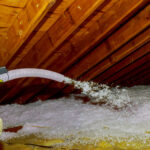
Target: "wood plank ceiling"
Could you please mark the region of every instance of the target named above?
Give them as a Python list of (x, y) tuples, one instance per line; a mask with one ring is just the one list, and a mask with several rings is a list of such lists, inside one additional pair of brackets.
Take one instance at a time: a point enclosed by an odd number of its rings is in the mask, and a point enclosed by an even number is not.
[[(14, 0), (13, 2), (9, 0), (0, 0), (0, 7), (0, 66), (6, 66), (9, 70), (17, 68), (40, 68), (52, 70), (63, 74), (72, 78), (84, 81), (92, 80), (96, 82), (112, 85), (133, 86), (142, 84), (146, 85), (150, 84), (150, 9), (149, 0), (95, 0), (42, 0)], [(71, 93), (76, 92), (72, 86), (67, 86), (62, 83), (58, 83), (53, 81), (42, 79), (29, 78), (27, 79), (19, 79), (5, 83), (0, 85), (0, 104), (13, 103), (18, 103), (23, 104), (35, 101), (39, 99), (43, 100), (55, 97), (59, 95), (65, 95)]]

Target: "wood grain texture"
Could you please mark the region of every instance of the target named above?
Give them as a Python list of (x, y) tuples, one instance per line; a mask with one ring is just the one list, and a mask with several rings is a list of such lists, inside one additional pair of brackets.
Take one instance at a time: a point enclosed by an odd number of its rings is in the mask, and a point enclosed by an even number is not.
[[(149, 7), (146, 7), (144, 10), (135, 17), (134, 17), (132, 21), (130, 21), (124, 26), (119, 30), (115, 33), (118, 33), (118, 34), (114, 34), (113, 37), (110, 37), (110, 41), (109, 47), (110, 49), (112, 46), (112, 50), (114, 48), (118, 49), (121, 45), (117, 45), (120, 43), (115, 38), (116, 37), (118, 37), (114, 35), (119, 35), (119, 39), (121, 42), (125, 40), (125, 42), (126, 42), (143, 30), (149, 25), (149, 19), (148, 21), (149, 11)], [(86, 67), (88, 63), (83, 59), (85, 61), (82, 61), (84, 65), (85, 66), (79, 66), (81, 65), (77, 64), (77, 67), (73, 66), (73, 70), (75, 70), (72, 74), (72, 70), (68, 72), (65, 73), (65, 75), (70, 76), (74, 78), (76, 78), (77, 75), (78, 77), (78, 73), (82, 72), (84, 69), (85, 67), (85, 70), (89, 68), (86, 68)], [(60, 59), (55, 59), (54, 63), (52, 63), (53, 64), (49, 66), (49, 69), (51, 69), (55, 71), (61, 72), (61, 69), (62, 71), (64, 66), (65, 68), (66, 65), (66, 69), (69, 65), (67, 67), (66, 64), (65, 62), (65, 66), (64, 65), (60, 68), (59, 69), (60, 64), (64, 64), (62, 63), (67, 61), (65, 59), (64, 61), (64, 56), (61, 63), (61, 58), (60, 56), (62, 56), (60, 52), (59, 58)], [(51, 96), (57, 93), (59, 90), (60, 89), (56, 88), (57, 86), (57, 83), (55, 83), (50, 86), (50, 87), (56, 89), (51, 92), (50, 93), (48, 96)], [(103, 59), (103, 55), (98, 53), (95, 54), (95, 55), (91, 57), (95, 63), (96, 57), (96, 55), (98, 59), (99, 58)], [(105, 52), (103, 54), (106, 55), (110, 55), (109, 53), (107, 54), (107, 47), (105, 45), (104, 49), (106, 47), (106, 51), (104, 51), (101, 49), (100, 48), (101, 52)], [(65, 52), (67, 55), (66, 59), (69, 58), (68, 52)], [(65, 86), (61, 84), (59, 84), (58, 85), (60, 85), (60, 88), (62, 88)], [(39, 88), (37, 91), (37, 92), (41, 90), (43, 88)], [(111, 43), (111, 41), (112, 39), (114, 39), (114, 44), (112, 41)], [(111, 54), (113, 51), (110, 50)], [(126, 33), (124, 35), (122, 32)], [(68, 44), (70, 42), (67, 42), (67, 46)], [(120, 33), (118, 32), (122, 33), (122, 34), (119, 34)], [(124, 37), (129, 36), (126, 38)], [(140, 21), (139, 22), (139, 23), (136, 22)], [(127, 31), (127, 32), (124, 31), (128, 30)], [(67, 49), (65, 48), (64, 48), (65, 50)], [(65, 51), (63, 50), (62, 50), (63, 52)], [(52, 64), (51, 63), (47, 63), (50, 64)], [(29, 95), (32, 96), (32, 94)], [(142, 20), (139, 19), (141, 18)], [(115, 42), (115, 40), (116, 40), (116, 43)], [(56, 64), (58, 63), (59, 65)], [(43, 87), (46, 88), (48, 87)], [(124, 44), (123, 42), (122, 44)], [(105, 55), (104, 57), (106, 57)], [(89, 60), (88, 58), (87, 60)], [(33, 83), (32, 81), (31, 83)], [(27, 98), (29, 98), (28, 96)], [(140, 23), (141, 22), (143, 23)], [(130, 33), (132, 34), (129, 34)], [(90, 61), (91, 63), (91, 60)], [(33, 93), (34, 95), (34, 92)]]
[(7, 6), (0, 5), (0, 27), (10, 27), (10, 26), (14, 20), (15, 18), (22, 9), (20, 8), (7, 7)]
[[(54, 24), (61, 15), (75, 0), (68, 0), (70, 1), (62, 0), (63, 1), (57, 0), (55, 4), (52, 8), (49, 9), (49, 11), (43, 19), (42, 21), (34, 31), (34, 36), (31, 35), (31, 36), (24, 45), (20, 48), (15, 56), (11, 59), (7, 65), (7, 66), (9, 69), (14, 68), (17, 64), (21, 62), (21, 61), (32, 49), (36, 43), (39, 43), (41, 38), (45, 37), (46, 33), (50, 27)], [(49, 42), (48, 40), (47, 42)]]
[[(121, 61), (116, 64), (101, 74), (94, 79), (95, 82), (102, 82), (108, 79), (112, 76), (114, 75), (122, 69), (126, 67), (126, 66), (130, 66), (131, 63), (134, 63), (132, 64), (132, 68), (131, 70), (135, 68), (140, 66), (142, 64), (148, 61), (150, 60), (148, 59), (150, 59), (148, 54), (146, 53), (147, 55), (146, 56), (141, 58), (137, 61), (138, 57), (139, 58), (137, 54), (141, 52), (143, 49), (142, 50), (138, 49), (127, 57), (125, 58)], [(123, 77), (121, 75), (120, 80), (121, 82), (123, 78), (124, 79), (125, 74)], [(119, 84), (119, 79), (117, 83)], [(135, 63), (132, 62), (136, 61), (135, 62)], [(127, 72), (126, 72), (127, 74), (129, 73)]]
[(2, 52), (2, 55), (5, 55), (5, 59), (4, 57), (1, 57), (1, 61), (0, 64), (1, 66), (6, 65), (9, 60), (15, 53), (18, 49), (20, 47), (37, 25), (47, 12), (52, 5), (54, 4), (54, 0), (49, 1), (45, 0), (35, 1), (36, 0), (32, 0), (28, 2), (26, 6), (21, 12), (17, 14), (16, 19), (10, 27), (7, 34), (7, 38), (2, 46), (5, 51)]
[[(25, 8), (25, 6), (27, 2), (27, 0), (21, 0), (23, 1), (16, 0), (10, 1), (12, 0), (0, 0), (0, 41), (1, 47), (3, 47), (1, 46), (5, 43), (4, 41), (8, 38), (7, 33), (9, 29), (9, 28), (12, 24), (16, 18), (16, 17), (22, 10), (24, 6)], [(0, 47), (0, 51), (1, 49)]]
[(4, 40), (7, 39), (7, 33), (10, 26), (11, 26), (15, 19), (18, 14), (23, 9), (19, 8), (10, 7), (3, 5), (0, 4), (0, 42), (3, 38)]
[[(108, 70), (106, 69), (109, 69), (108, 68), (112, 66), (118, 62), (122, 59), (126, 57), (131, 53), (137, 50), (138, 47), (142, 46), (142, 45), (150, 40), (150, 29), (148, 29), (144, 31), (131, 40), (126, 44), (122, 47), (120, 48), (114, 53), (109, 57), (103, 61), (98, 64), (87, 72), (82, 76), (78, 79), (83, 80), (83, 79), (85, 80), (89, 80), (93, 78), (94, 78), (100, 74), (103, 73), (103, 74), (103, 78), (101, 75), (101, 79), (102, 81), (105, 77), (106, 78), (112, 74), (113, 74), (112, 70), (113, 71), (115, 72), (116, 67), (117, 67), (119, 65), (115, 65), (117, 66), (115, 67)], [(105, 73), (102, 72), (104, 72), (104, 71), (106, 72)], [(105, 70), (107, 70), (108, 71), (106, 71)], [(112, 36), (113, 38), (113, 35)]]
[[(140, 34), (142, 27), (142, 25), (145, 29), (145, 27), (142, 20), (141, 25), (140, 27), (136, 26), (136, 21), (138, 22), (140, 17), (141, 18), (143, 19), (143, 15), (139, 14), (126, 24), (123, 26), (113, 34), (105, 41), (88, 55), (82, 59), (81, 60), (81, 61), (72, 67), (66, 74), (67, 76), (71, 76), (72, 78), (76, 78), (80, 77), (79, 80), (90, 80), (95, 76), (101, 73), (110, 67), (118, 61), (119, 61), (129, 54), (136, 50), (137, 48), (146, 42), (148, 42), (150, 39), (150, 31), (149, 29), (147, 30), (139, 36), (138, 36), (133, 40), (132, 41), (127, 43), (124, 47), (120, 47), (123, 45), (129, 40), (136, 36), (137, 32), (139, 31)], [(72, 88), (71, 90), (69, 87), (63, 92), (67, 93), (71, 92)], [(95, 64), (99, 63), (96, 67), (92, 69), (88, 72), (89, 68), (92, 68)], [(146, 19), (149, 13), (147, 11), (147, 15), (145, 16), (145, 20)], [(149, 21), (147, 19), (147, 26), (149, 25)], [(136, 34), (133, 37), (134, 32), (134, 30)], [(85, 72), (86, 72), (82, 77), (81, 75)], [(141, 16), (141, 17), (138, 16), (142, 15)], [(138, 23), (137, 23), (138, 25), (140, 24)], [(109, 72), (108, 75), (110, 74)]]
[[(145, 45), (135, 53), (133, 54), (129, 57), (128, 58), (128, 63), (132, 63), (137, 59), (145, 55), (146, 54), (148, 54), (150, 52), (149, 47), (150, 47), (150, 43)], [(128, 71), (132, 70), (128, 68), (122, 70), (120, 70), (122, 71), (115, 74), (112, 75), (114, 76), (112, 76), (107, 79), (106, 80), (107, 83), (113, 83), (120, 77), (125, 73)]]
[[(100, 83), (104, 81), (104, 79), (108, 78), (120, 69), (124, 67), (130, 63), (128, 62), (130, 62), (128, 58), (130, 58), (130, 54), (135, 55), (136, 52), (137, 54), (137, 49), (142, 46), (146, 43), (150, 41), (150, 30), (148, 29), (131, 40), (126, 44), (120, 48), (111, 55), (107, 57), (107, 58), (102, 61), (101, 61), (95, 66), (88, 71), (87, 71), (77, 79), (84, 81), (92, 80), (96, 77), (96, 79), (94, 79), (95, 82), (99, 82)], [(73, 88), (68, 87), (63, 90), (63, 93), (68, 93), (72, 92)], [(127, 57), (127, 60), (126, 61), (122, 61), (120, 60), (126, 59)], [(74, 68), (73, 66), (72, 68)], [(99, 76), (97, 77), (95, 76)], [(90, 57), (89, 58), (90, 60)]]
[[(96, 1), (91, 2), (93, 3), (93, 8), (92, 6), (89, 10), (88, 7), (86, 12), (83, 11), (82, 13), (86, 13), (85, 14), (81, 16), (81, 20), (80, 18), (77, 23), (74, 25), (75, 24), (71, 24), (71, 28), (69, 29), (68, 30), (66, 36), (69, 36), (82, 22), (83, 21), (90, 15), (92, 15), (89, 13), (91, 13), (103, 3), (103, 1)], [(46, 58), (48, 55), (49, 54), (51, 54), (55, 49), (56, 48), (58, 47), (60, 43), (58, 41), (58, 45), (57, 42), (53, 47), (53, 43), (51, 47), (48, 48), (50, 49), (45, 52), (47, 53), (43, 53), (41, 50), (42, 54), (42, 57), (39, 62), (39, 64), (35, 64), (37, 65), (33, 67), (38, 67), (38, 66), (42, 60)], [(28, 53), (28, 55), (26, 57), (28, 58), (29, 54), (31, 57), (33, 52), (34, 51), (29, 51), (32, 53)], [(64, 42), (63, 41), (65, 38), (66, 37), (61, 37), (61, 38), (60, 42)], [(34, 55), (36, 54), (40, 56), (41, 56), (41, 53), (34, 53)], [(55, 28), (56, 25), (54, 23), (54, 27), (53, 25), (50, 29), (53, 28)], [(66, 18), (63, 13), (62, 17), (66, 20)], [(75, 5), (79, 4), (79, 1), (77, 4), (75, 2), (74, 6)], [(68, 15), (69, 18), (68, 18), (70, 21), (70, 16)], [(62, 25), (58, 24), (57, 26), (61, 26)], [(26, 59), (30, 61), (31, 61), (31, 59)], [(58, 21), (58, 23), (62, 23), (59, 21)], [(67, 14), (69, 13), (67, 12), (66, 12)], [(51, 44), (50, 41), (49, 43)], [(33, 62), (32, 64), (34, 65)], [(20, 64), (22, 64), (21, 62)], [(26, 62), (27, 64), (27, 61)]]
[[(111, 36), (107, 39), (107, 45), (110, 40), (109, 49), (106, 49), (106, 51), (103, 51), (103, 50), (100, 46), (99, 50), (101, 51), (92, 51), (94, 55), (93, 56), (89, 54), (88, 56), (87, 54), (87, 60), (85, 56), (81, 61), (83, 63), (80, 63), (80, 62), (75, 65), (78, 67), (73, 66), (72, 69), (68, 70), (70, 71), (65, 73), (65, 74), (74, 78), (78, 77), (79, 75), (83, 73), (84, 69), (87, 70), (89, 69), (85, 67), (90, 67), (87, 65), (89, 65), (85, 60), (96, 63), (95, 62), (96, 60), (96, 58), (103, 59), (101, 52), (106, 55), (106, 54), (109, 55), (114, 51), (111, 51), (111, 48), (115, 50), (115, 48), (117, 49), (123, 45), (124, 45), (123, 40), (126, 44), (127, 41), (131, 39), (135, 36), (135, 38), (136, 39), (129, 44), (128, 43), (126, 47), (122, 48), (120, 52), (118, 52), (118, 60), (119, 58), (121, 59), (134, 51), (139, 47), (149, 40), (149, 30), (147, 30), (142, 34), (138, 37), (137, 38), (136, 35), (139, 33), (145, 28), (149, 25), (149, 23), (147, 19), (149, 9), (144, 9), (147, 11), (145, 11), (147, 15), (144, 18), (142, 14), (142, 13), (137, 15), (137, 17), (135, 17), (121, 28), (117, 31)], [(53, 92), (50, 92), (50, 94), (39, 96), (38, 94), (38, 98), (43, 99), (47, 98), (57, 93), (60, 90), (57, 88), (57, 83), (55, 83), (50, 86), (50, 87), (57, 90), (53, 90)], [(145, 21), (141, 21), (141, 27), (139, 23), (136, 23), (140, 20), (139, 18), (146, 20), (147, 24), (146, 26), (142, 23)], [(117, 61), (117, 56), (113, 55), (110, 59), (113, 58), (112, 62), (116, 63)], [(133, 45), (133, 43), (137, 43), (135, 42), (139, 41), (135, 47), (132, 47)], [(117, 35), (121, 35), (118, 33), (122, 33), (122, 39), (121, 36), (115, 36)], [(65, 86), (63, 85), (59, 88), (63, 88)], [(138, 24), (137, 29), (135, 24)], [(119, 41), (118, 42), (116, 45), (115, 41)], [(68, 88), (70, 93), (72, 90), (70, 92), (70, 88)], [(91, 57), (93, 60), (93, 61), (90, 59)], [(135, 30), (135, 34), (134, 36), (134, 32)], [(106, 46), (103, 48), (107, 48)], [(47, 88), (49, 87), (45, 87), (43, 88)], [(126, 50), (125, 49), (129, 49), (125, 51)], [(127, 29), (129, 30), (124, 30)], [(133, 48), (132, 50), (131, 47)], [(81, 65), (83, 64), (84, 66)], [(65, 93), (64, 90), (63, 92)], [(143, 29), (142, 27), (143, 25)], [(125, 36), (124, 34), (125, 32)], [(124, 39), (123, 37), (124, 35)], [(100, 59), (99, 61), (101, 61)], [(58, 62), (60, 62), (59, 60)], [(107, 64), (106, 62), (105, 64)], [(139, 19), (136, 19), (137, 18)], [(120, 44), (122, 45), (119, 45)], [(147, 50), (148, 52), (148, 49)], [(75, 72), (72, 72), (73, 71)], [(66, 92), (66, 89), (65, 90)]]
[[(22, 6), (10, 6), (11, 9), (22, 10), (17, 12), (17, 20), (9, 24), (8, 27), (0, 27), (0, 44), (2, 45), (0, 48), (0, 56), (1, 60), (0, 65), (6, 65), (7, 69), (34, 67), (52, 70), (63, 74), (69, 77), (80, 80), (93, 80), (97, 82), (118, 85), (131, 86), (141, 84), (148, 84), (149, 70), (148, 72), (150, 56), (149, 58), (150, 48), (150, 28), (150, 5), (148, 4), (149, 0), (124, 0), (120, 1), (116, 0), (90, 0), (87, 4), (87, 0), (57, 0), (55, 4), (49, 9), (49, 2), (46, 0), (33, 0)], [(66, 95), (72, 92), (75, 92), (73, 86), (66, 86), (65, 84), (47, 80), (45, 79), (32, 78), (28, 79), (23, 78), (9, 82), (3, 85), (0, 85), (0, 102), (5, 103), (9, 103), (14, 102), (24, 104), (39, 99), (43, 100), (61, 95)], [(3, 8), (6, 5), (0, 4)], [(129, 82), (124, 82), (124, 78), (128, 81)], [(34, 25), (33, 29), (30, 25)], [(39, 5), (41, 1), (42, 5)]]
[(0, 5), (6, 6), (9, 7), (16, 7), (14, 8), (19, 7), (21, 7), (22, 8), (23, 6), (24, 8), (27, 2), (27, 0), (0, 0)]

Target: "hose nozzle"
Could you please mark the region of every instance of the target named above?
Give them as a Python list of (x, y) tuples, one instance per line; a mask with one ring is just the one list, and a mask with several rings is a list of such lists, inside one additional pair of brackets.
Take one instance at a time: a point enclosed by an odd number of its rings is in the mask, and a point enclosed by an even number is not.
[(4, 82), (3, 78), (1, 78), (2, 73), (3, 74), (7, 74), (8, 72), (8, 71), (5, 66), (4, 67), (0, 67), (0, 83), (3, 83)]

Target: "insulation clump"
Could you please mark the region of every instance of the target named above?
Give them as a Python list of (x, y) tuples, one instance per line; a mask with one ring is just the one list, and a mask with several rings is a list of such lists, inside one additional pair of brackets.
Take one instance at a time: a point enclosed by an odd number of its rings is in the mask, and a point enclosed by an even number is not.
[(131, 104), (131, 100), (129, 96), (128, 95), (128, 91), (124, 88), (122, 89), (117, 86), (112, 88), (108, 86), (105, 84), (100, 84), (93, 82), (83, 82), (74, 80), (67, 78), (65, 80), (66, 83), (73, 84), (76, 89), (81, 89), (82, 93), (83, 94), (89, 97), (91, 102), (94, 103), (99, 103), (111, 106), (111, 107), (115, 107), (119, 109), (120, 108), (126, 107), (128, 104), (128, 108)]

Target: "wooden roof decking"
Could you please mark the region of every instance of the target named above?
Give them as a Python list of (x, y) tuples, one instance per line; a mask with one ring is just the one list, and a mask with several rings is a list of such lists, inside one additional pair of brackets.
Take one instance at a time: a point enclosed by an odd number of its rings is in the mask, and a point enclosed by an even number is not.
[[(52, 70), (73, 78), (81, 80), (92, 80), (101, 83), (106, 83), (116, 85), (120, 84), (124, 86), (131, 86), (141, 84), (150, 84), (149, 74), (150, 66), (150, 6), (147, 0), (96, 0), (89, 0), (87, 4), (87, 0), (56, 0), (55, 5), (53, 0), (45, 0), (19, 1), (15, 1), (10, 8), (19, 9), (18, 14), (15, 19), (10, 24), (7, 31), (0, 38), (1, 47), (0, 48), (1, 66), (5, 66), (9, 69), (34, 67)], [(74, 88), (57, 82), (41, 79), (29, 78), (31, 79), (20, 79), (0, 85), (0, 103), (7, 103), (15, 102), (23, 104), (39, 99), (44, 100), (55, 96), (59, 94), (66, 94), (74, 92)], [(27, 21), (24, 12), (25, 9), (29, 10), (31, 21)], [(0, 1), (0, 6), (9, 5), (9, 1)], [(0, 26), (0, 34), (2, 31)]]
[(6, 38), (8, 29), (12, 24), (16, 17), (20, 12), (23, 8), (24, 7), (25, 7), (27, 0), (23, 0), (21, 1), (15, 0), (11, 2), (10, 0), (1, 0), (0, 3), (0, 37), (4, 36), (2, 37)]

